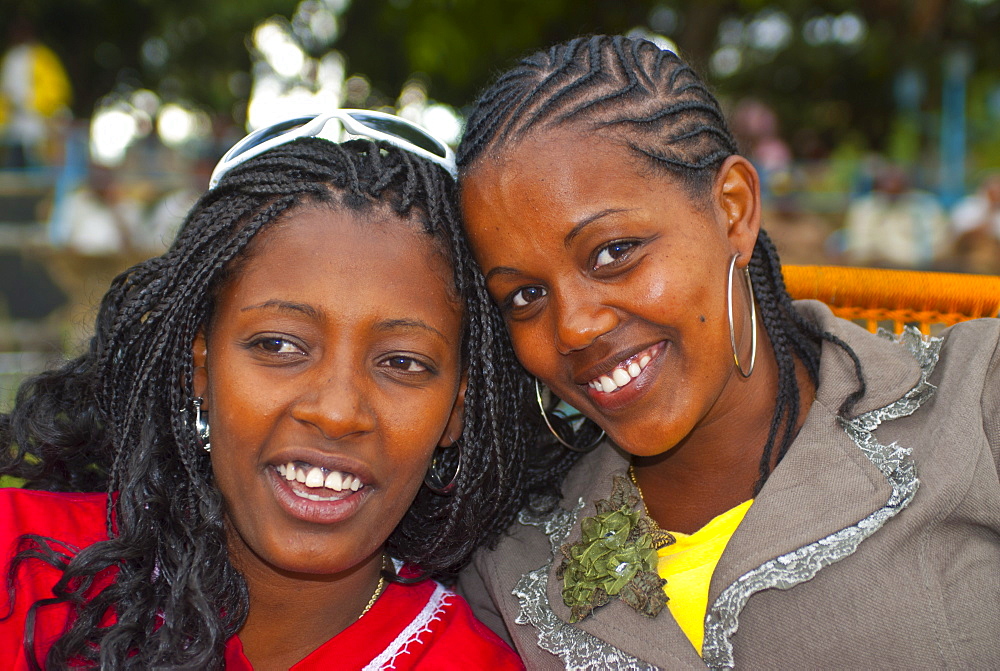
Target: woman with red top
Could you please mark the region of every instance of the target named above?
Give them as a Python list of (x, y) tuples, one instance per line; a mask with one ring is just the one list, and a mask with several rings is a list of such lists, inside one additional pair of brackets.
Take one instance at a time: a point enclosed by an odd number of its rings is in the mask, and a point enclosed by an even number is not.
[(417, 127), (387, 114), (339, 110), (257, 131), (228, 152), (170, 250), (119, 275), (104, 298), (88, 353), (24, 383), (12, 414), (0, 417), (1, 473), (25, 478), (31, 488), (95, 493), (61, 493), (13, 489), (0, 491), (0, 566), (11, 587), (0, 620), (0, 666), (7, 668), (197, 669), (524, 668), (513, 652), (474, 618), (465, 602), (433, 578), (451, 578), (477, 546), (494, 541), (523, 503), (534, 479), (513, 469), (526, 461), (527, 433), (513, 420), (527, 390), (473, 263), (458, 237), (452, 152)]

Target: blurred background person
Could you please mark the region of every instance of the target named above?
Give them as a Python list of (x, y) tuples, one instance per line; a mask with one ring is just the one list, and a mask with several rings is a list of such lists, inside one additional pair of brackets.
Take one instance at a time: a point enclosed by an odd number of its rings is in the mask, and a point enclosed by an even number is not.
[(955, 237), (954, 248), (954, 261), (958, 267), (972, 272), (996, 274), (1000, 274), (1000, 173), (991, 173), (983, 179), (978, 190), (961, 200), (952, 211), (951, 224)]
[(105, 167), (91, 166), (87, 180), (71, 193), (53, 212), (58, 221), (52, 223), (67, 233), (66, 246), (73, 251), (87, 255), (106, 255), (132, 251), (146, 247), (141, 239), (144, 222), (144, 209), (142, 201), (132, 196), (112, 170)]
[(903, 167), (893, 164), (886, 164), (880, 169), (871, 192), (855, 199), (846, 211), (844, 238), (846, 260), (851, 264), (907, 268), (928, 268), (947, 252), (949, 238), (948, 225), (944, 210), (931, 193), (913, 188), (909, 173)]
[(53, 151), (50, 141), (55, 134), (55, 125), (59, 119), (67, 116), (71, 99), (71, 87), (62, 63), (52, 50), (37, 40), (33, 24), (23, 16), (13, 19), (9, 33), (9, 46), (0, 63), (0, 123), (7, 148), (3, 167), (22, 168), (45, 164)]

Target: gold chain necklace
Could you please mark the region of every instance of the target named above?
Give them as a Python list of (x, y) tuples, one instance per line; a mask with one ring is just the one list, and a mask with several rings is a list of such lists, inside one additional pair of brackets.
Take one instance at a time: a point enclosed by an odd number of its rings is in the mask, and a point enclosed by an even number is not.
[(385, 580), (384, 576), (380, 575), (379, 579), (374, 592), (360, 615), (358, 619), (364, 616), (372, 607), (380, 595), (385, 585)]
[(637, 480), (633, 466), (631, 464), (628, 470), (629, 476), (632, 482), (639, 494), (644, 513), (653, 527), (652, 534), (655, 548), (660, 549), (676, 542), (676, 538), (669, 532), (662, 529), (648, 511), (642, 490)]

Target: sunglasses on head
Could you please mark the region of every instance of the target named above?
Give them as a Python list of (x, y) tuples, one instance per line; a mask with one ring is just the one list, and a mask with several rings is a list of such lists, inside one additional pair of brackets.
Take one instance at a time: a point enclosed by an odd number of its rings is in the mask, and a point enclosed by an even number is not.
[(316, 137), (337, 143), (360, 137), (384, 142), (408, 151), (443, 167), (453, 178), (458, 175), (454, 154), (448, 146), (417, 125), (397, 116), (381, 112), (355, 109), (338, 109), (330, 112), (293, 118), (254, 131), (235, 144), (222, 158), (216, 166), (211, 177), (209, 189), (215, 188), (226, 174), (240, 164), (264, 152), (302, 137)]

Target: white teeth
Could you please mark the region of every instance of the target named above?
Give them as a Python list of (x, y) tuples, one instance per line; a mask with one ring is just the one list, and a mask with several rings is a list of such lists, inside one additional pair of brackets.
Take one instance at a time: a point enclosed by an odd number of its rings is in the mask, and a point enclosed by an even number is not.
[(322, 487), (324, 484), (324, 476), (321, 468), (317, 467), (312, 467), (308, 472), (306, 478), (305, 485), (310, 488)]
[(610, 393), (629, 384), (635, 378), (639, 376), (652, 359), (652, 355), (644, 354), (638, 360), (634, 360), (626, 366), (616, 368), (608, 375), (603, 375), (596, 379), (587, 383), (598, 392)]
[[(323, 488), (337, 492), (349, 491), (358, 492), (364, 485), (360, 478), (349, 473), (338, 471), (332, 471), (324, 472), (323, 468), (306, 464), (297, 466), (293, 461), (286, 464), (281, 464), (276, 467), (277, 472), (289, 481), (297, 481), (312, 489)], [(314, 495), (296, 491), (295, 493), (302, 498), (325, 501), (334, 500), (338, 498), (313, 498)]]

